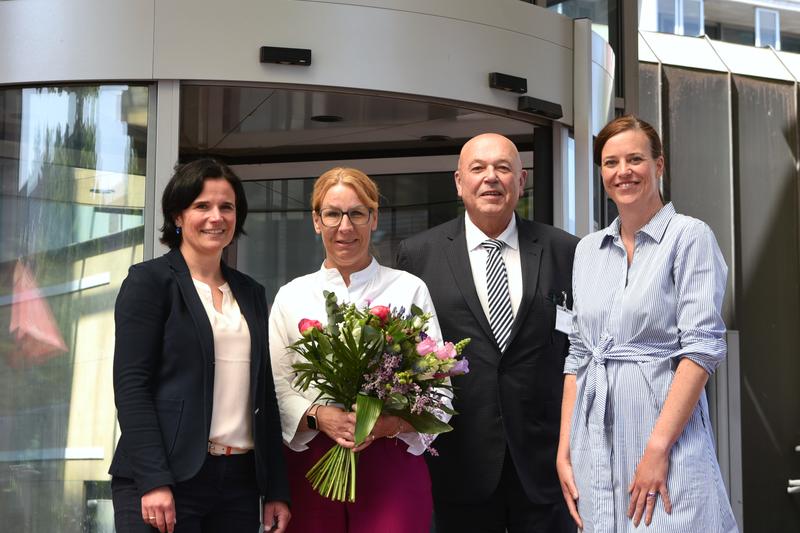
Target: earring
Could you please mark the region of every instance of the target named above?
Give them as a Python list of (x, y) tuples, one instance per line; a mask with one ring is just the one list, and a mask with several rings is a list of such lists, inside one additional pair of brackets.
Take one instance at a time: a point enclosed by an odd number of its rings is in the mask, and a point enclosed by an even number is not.
[(180, 235), (181, 233), (181, 227), (179, 226), (177, 226), (175, 230), (176, 235)]

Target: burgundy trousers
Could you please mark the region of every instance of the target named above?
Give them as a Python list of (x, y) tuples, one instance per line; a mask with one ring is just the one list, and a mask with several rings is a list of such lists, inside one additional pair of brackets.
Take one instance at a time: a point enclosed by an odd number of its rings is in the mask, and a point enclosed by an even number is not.
[(398, 439), (380, 438), (360, 453), (358, 458), (355, 503), (335, 502), (318, 495), (304, 475), (335, 443), (321, 432), (309, 444), (309, 449), (298, 453), (285, 447), (292, 500), (292, 517), (286, 533), (429, 533), (431, 525), (432, 507), (431, 483), (427, 466), (423, 457), (408, 453), (406, 444)]

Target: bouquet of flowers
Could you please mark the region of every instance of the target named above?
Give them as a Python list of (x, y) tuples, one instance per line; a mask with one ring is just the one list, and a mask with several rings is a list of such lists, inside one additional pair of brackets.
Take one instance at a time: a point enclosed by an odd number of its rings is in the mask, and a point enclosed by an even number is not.
[[(437, 418), (436, 411), (456, 414), (446, 403), (452, 392), (446, 378), (468, 372), (468, 362), (460, 353), (471, 339), (465, 339), (457, 343), (445, 342), (441, 345), (425, 333), (431, 315), (412, 305), (411, 311), (380, 306), (358, 308), (353, 304), (338, 304), (334, 293), (325, 291), (327, 327), (315, 320), (303, 319), (298, 325), (302, 338), (288, 347), (301, 355), (304, 361), (293, 365), (296, 373), (295, 385), (305, 392), (312, 384), (319, 392), (318, 398), (342, 405), (346, 411), (355, 406), (356, 418), (355, 445), (363, 443), (372, 430), (379, 416), (383, 412), (401, 417), (420, 433), (436, 434), (452, 430), (451, 426)], [(357, 456), (353, 451), (336, 444), (306, 474), (315, 491), (328, 498), (339, 501), (355, 501), (356, 464)]]

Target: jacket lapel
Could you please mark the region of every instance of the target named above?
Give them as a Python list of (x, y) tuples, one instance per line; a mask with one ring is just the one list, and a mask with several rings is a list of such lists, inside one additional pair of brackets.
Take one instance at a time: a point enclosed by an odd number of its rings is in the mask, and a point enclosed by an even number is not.
[(175, 247), (166, 256), (175, 277), (183, 299), (186, 304), (196, 329), (200, 343), (203, 357), (208, 361), (213, 362), (215, 358), (213, 332), (206, 312), (190, 274), (187, 264), (179, 250)]
[(493, 333), (486, 317), (475, 289), (467, 246), (463, 215), (457, 219), (452, 231), (448, 236), (449, 243), (446, 253), (448, 263), (456, 285), (459, 289), (467, 305), (487, 337), (497, 346)]
[(265, 317), (261, 317), (258, 311), (257, 295), (252, 285), (242, 283), (242, 279), (239, 274), (223, 263), (222, 267), (224, 275), (238, 304), (239, 308), (247, 323), (251, 340), (251, 347), (250, 398), (254, 399), (257, 379), (259, 375), (264, 353), (262, 347), (266, 346), (266, 342), (263, 338), (266, 326)]
[(542, 246), (537, 242), (538, 238), (529, 222), (517, 218), (518, 238), (520, 250), (520, 260), (523, 286), (522, 291), (522, 296), (512, 328), (509, 340), (510, 346), (521, 327), (530, 309), (538, 288), (539, 271), (543, 252)]

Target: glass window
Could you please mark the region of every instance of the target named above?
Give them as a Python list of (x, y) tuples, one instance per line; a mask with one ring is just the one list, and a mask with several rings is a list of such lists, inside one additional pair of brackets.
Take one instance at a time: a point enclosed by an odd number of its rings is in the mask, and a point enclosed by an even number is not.
[(110, 531), (114, 527), (107, 471), (116, 441), (116, 421), (111, 380), (114, 336), (113, 308), (117, 290), (130, 264), (143, 260), (146, 149), (149, 88), (123, 85), (96, 85), (0, 89), (0, 351), (0, 513), (5, 531)]
[(677, 5), (680, 0), (658, 0), (657, 17), (658, 21), (657, 23), (658, 31), (665, 33), (676, 33), (678, 9)]
[(772, 10), (761, 8), (755, 8), (755, 47), (764, 47), (771, 46), (779, 50), (780, 48), (780, 29), (779, 12)]
[(704, 34), (704, 9), (703, 0), (657, 0), (657, 27), (659, 32), (691, 36), (699, 36)]
[(548, 0), (547, 4), (549, 9), (573, 19), (584, 18), (589, 18), (592, 22), (592, 30), (609, 42), (609, 15), (611, 6), (616, 10), (616, 0)]
[(691, 36), (699, 36), (704, 34), (704, 7), (703, 0), (680, 0), (682, 3), (682, 35)]
[(747, 28), (725, 25), (721, 25), (721, 40), (725, 42), (753, 46), (755, 37), (755, 34), (752, 28)]
[(782, 32), (781, 37), (781, 50), (786, 51), (793, 52), (797, 53), (800, 52), (800, 35)]
[[(252, 276), (266, 287), (267, 296), (270, 303), (278, 289), (293, 278), (318, 270), (326, 255), (319, 236), (314, 232), (311, 215), (310, 198), (315, 178), (249, 181), (244, 184), (248, 202), (247, 235), (238, 241), (236, 255), (237, 267)], [(381, 195), (377, 229), (371, 238), (371, 252), (380, 263), (392, 267), (398, 245), (401, 240), (451, 219), (463, 212), (463, 205), (457, 195), (451, 171), (420, 174), (406, 174), (371, 176), (378, 185)], [(528, 168), (528, 180), (524, 195), (518, 203), (517, 212), (523, 218), (532, 219), (532, 171)]]
[(567, 227), (563, 228), (570, 233), (576, 234), (576, 181), (575, 158), (575, 147), (574, 132), (569, 133), (567, 145), (568, 156), (567, 169), (568, 176), (567, 183), (567, 203), (568, 207), (567, 212)]

